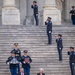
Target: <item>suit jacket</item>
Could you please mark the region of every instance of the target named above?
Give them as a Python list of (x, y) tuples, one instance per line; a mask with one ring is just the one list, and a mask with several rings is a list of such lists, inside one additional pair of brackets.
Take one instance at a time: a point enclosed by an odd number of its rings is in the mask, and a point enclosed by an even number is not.
[[(7, 59), (6, 64), (11, 61), (12, 61), (14, 57), (11, 56)], [(12, 68), (16, 68), (16, 65), (18, 64), (9, 64), (9, 68), (12, 69)], [(15, 56), (15, 57), (20, 63), (21, 58), (19, 58)]]
[(15, 50), (17, 49), (14, 49), (10, 52), (13, 53), (11, 52), (15, 52), (16, 55), (20, 57), (21, 57), (21, 50), (19, 49)]
[[(45, 75), (45, 73), (42, 73), (42, 75)], [(39, 73), (36, 75), (40, 75), (40, 73)]]
[(68, 51), (69, 59), (70, 62), (75, 63), (75, 52), (73, 50), (72, 52)]
[(48, 34), (50, 30), (52, 33), (52, 21), (47, 21), (49, 22), (45, 22), (45, 25), (47, 25), (47, 32)]
[[(24, 68), (29, 67), (30, 68), (31, 67), (30, 64), (32, 61), (31, 57), (27, 55), (25, 58), (24, 54), (21, 59), (23, 59), (21, 61), (23, 69)], [(24, 60), (27, 58), (29, 58), (30, 63), (24, 63)]]
[(38, 6), (36, 4), (35, 6), (31, 5), (31, 7), (34, 11), (34, 14), (38, 14)]
[(60, 48), (63, 49), (63, 47), (62, 40), (63, 42), (62, 38), (58, 38), (60, 39), (56, 39), (57, 47), (59, 50)]
[[(24, 75), (27, 75), (27, 73), (24, 73)], [(21, 75), (21, 73), (20, 73), (17, 75)]]

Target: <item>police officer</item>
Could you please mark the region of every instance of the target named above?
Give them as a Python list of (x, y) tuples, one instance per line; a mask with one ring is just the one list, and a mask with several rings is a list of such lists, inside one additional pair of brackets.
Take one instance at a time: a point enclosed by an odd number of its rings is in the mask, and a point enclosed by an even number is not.
[(71, 16), (72, 24), (75, 25), (75, 7), (73, 6), (72, 5), (72, 10), (70, 12)]
[(8, 64), (10, 69), (11, 75), (17, 75), (18, 74), (17, 65), (17, 63), (18, 65), (21, 60), (21, 58), (17, 58), (14, 51), (13, 52), (12, 50), (11, 55), (6, 62), (6, 64)]
[(36, 23), (37, 26), (38, 24), (38, 9), (37, 2), (35, 1), (33, 1), (33, 5), (31, 5), (31, 9), (32, 8), (34, 12), (34, 16)]
[(22, 62), (21, 60), (22, 64), (22, 68), (24, 69), (24, 73), (28, 73), (26, 74), (30, 75), (30, 64), (32, 61), (31, 57), (27, 55), (27, 52), (29, 51), (25, 50), (24, 51), (24, 55), (22, 57)]
[(46, 20), (45, 25), (47, 25), (47, 32), (48, 40), (48, 44), (52, 44), (52, 24), (51, 17), (48, 17), (47, 22)]
[(75, 59), (75, 56), (74, 47), (70, 47), (70, 51), (68, 51), (69, 59), (70, 67), (71, 71), (71, 75), (75, 75), (74, 72)]
[(59, 61), (62, 61), (62, 51), (63, 47), (62, 40), (63, 42), (62, 37), (62, 35), (60, 34), (58, 34), (58, 38), (56, 40), (57, 46), (59, 57)]
[[(20, 58), (21, 56), (21, 52), (19, 48), (18, 47), (18, 43), (14, 43), (14, 47), (16, 47), (10, 52), (13, 52), (14, 50), (16, 57)], [(21, 65), (17, 64), (18, 74), (20, 71), (20, 66)]]

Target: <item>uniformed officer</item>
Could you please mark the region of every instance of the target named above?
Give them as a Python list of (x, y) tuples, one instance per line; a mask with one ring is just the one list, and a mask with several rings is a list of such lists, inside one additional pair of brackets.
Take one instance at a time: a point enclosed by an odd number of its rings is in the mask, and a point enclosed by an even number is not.
[(62, 37), (62, 35), (60, 34), (58, 34), (58, 38), (56, 40), (57, 46), (59, 57), (59, 61), (62, 61), (62, 51), (63, 47), (62, 40), (63, 42)]
[(24, 55), (22, 57), (22, 68), (24, 68), (24, 72), (28, 74), (29, 75), (30, 75), (30, 64), (32, 61), (31, 57), (27, 55), (27, 52), (29, 51), (25, 50), (24, 51)]
[[(13, 52), (14, 50), (16, 57), (20, 58), (21, 56), (21, 52), (19, 48), (18, 47), (18, 43), (14, 43), (14, 47), (16, 47), (10, 52)], [(17, 64), (18, 74), (20, 71), (20, 66), (21, 65)]]
[(69, 59), (70, 67), (71, 71), (71, 75), (75, 75), (74, 72), (75, 59), (75, 56), (74, 47), (70, 47), (70, 51), (68, 51)]
[(47, 32), (48, 40), (48, 44), (52, 44), (52, 24), (51, 17), (48, 17), (47, 22), (46, 20), (45, 25), (47, 25)]
[(71, 16), (72, 24), (75, 25), (75, 7), (73, 6), (72, 5), (72, 10), (70, 12)]
[(35, 1), (33, 1), (33, 5), (31, 5), (31, 9), (32, 8), (34, 12), (34, 16), (36, 23), (37, 26), (38, 24), (38, 9), (37, 2)]
[(20, 64), (21, 58), (17, 58), (14, 51), (13, 52), (12, 50), (11, 55), (6, 62), (6, 64), (8, 64), (10, 69), (11, 75), (17, 75), (18, 74), (17, 65), (18, 64)]

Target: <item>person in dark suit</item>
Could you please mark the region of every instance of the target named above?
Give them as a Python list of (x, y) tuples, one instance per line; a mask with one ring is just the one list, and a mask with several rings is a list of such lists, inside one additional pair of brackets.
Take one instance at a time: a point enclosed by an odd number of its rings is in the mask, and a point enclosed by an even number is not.
[(74, 47), (70, 47), (70, 51), (68, 51), (69, 58), (69, 62), (71, 71), (71, 75), (75, 75), (74, 70), (75, 60), (75, 56)]
[(17, 65), (20, 64), (21, 58), (17, 58), (14, 51), (12, 51), (11, 54), (11, 56), (7, 59), (6, 64), (10, 65), (9, 66), (10, 71), (12, 75), (17, 75), (18, 74)]
[(18, 75), (27, 75), (27, 73), (24, 73), (24, 69), (22, 68), (21, 67), (20, 72)]
[(21, 57), (22, 59), (21, 63), (22, 61), (22, 68), (24, 69), (24, 73), (28, 73), (26, 74), (30, 75), (30, 68), (31, 68), (30, 64), (32, 61), (31, 57), (27, 55), (27, 52), (29, 51), (25, 50), (24, 51), (24, 55)]
[(48, 17), (47, 22), (46, 20), (45, 25), (47, 25), (47, 32), (48, 40), (48, 44), (50, 44), (51, 46), (52, 42), (52, 24), (51, 17)]
[(44, 75), (46, 74), (42, 72), (44, 71), (43, 68), (40, 68), (40, 72), (36, 74), (39, 75)]
[(71, 16), (72, 24), (75, 25), (75, 6), (72, 6), (72, 10), (70, 12)]
[[(18, 47), (18, 43), (14, 43), (14, 49), (10, 52), (13, 52), (14, 51), (17, 58), (20, 58), (21, 56), (21, 52), (19, 48)], [(20, 66), (21, 65), (17, 64), (18, 74), (20, 71)]]
[(34, 12), (34, 16), (36, 23), (37, 26), (38, 24), (38, 9), (37, 2), (35, 1), (33, 1), (33, 5), (31, 5), (31, 9), (32, 8)]
[(57, 46), (59, 57), (59, 61), (62, 61), (62, 51), (63, 47), (62, 40), (63, 42), (62, 37), (62, 35), (60, 34), (58, 34), (58, 38), (56, 40)]

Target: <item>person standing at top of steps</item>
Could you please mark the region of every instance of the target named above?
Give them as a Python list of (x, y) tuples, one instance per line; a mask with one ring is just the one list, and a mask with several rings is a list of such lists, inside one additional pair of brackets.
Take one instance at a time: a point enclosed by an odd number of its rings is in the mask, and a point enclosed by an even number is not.
[(22, 61), (22, 68), (24, 69), (24, 73), (27, 73), (27, 75), (30, 75), (30, 64), (32, 61), (31, 57), (27, 55), (28, 51), (26, 50), (24, 50), (24, 55), (20, 58), (22, 58), (21, 63)]
[(18, 74), (17, 65), (20, 64), (21, 58), (16, 57), (14, 50), (13, 52), (12, 50), (11, 55), (6, 62), (6, 64), (8, 64), (10, 69), (11, 75), (17, 75)]
[(74, 68), (75, 64), (75, 56), (74, 47), (70, 47), (70, 51), (68, 51), (69, 58), (69, 62), (71, 71), (71, 75), (75, 75), (74, 70), (75, 72)]
[(62, 51), (63, 47), (62, 40), (63, 42), (62, 37), (62, 35), (60, 34), (58, 34), (58, 38), (56, 40), (57, 46), (59, 57), (59, 61), (62, 61)]
[(72, 10), (70, 12), (71, 16), (72, 24), (75, 25), (75, 6), (72, 6)]
[(39, 75), (44, 75), (46, 74), (42, 71), (44, 71), (43, 68), (40, 68), (40, 73), (36, 74)]
[[(14, 50), (16, 57), (20, 58), (21, 56), (21, 52), (19, 48), (18, 47), (18, 43), (14, 43), (14, 47), (16, 47), (10, 52), (13, 52)], [(20, 66), (21, 65), (17, 64), (18, 74), (20, 71)]]
[(52, 42), (52, 24), (51, 17), (48, 17), (47, 22), (46, 20), (45, 25), (47, 25), (47, 32), (48, 40), (48, 44), (50, 44), (51, 46)]
[(31, 9), (32, 8), (34, 12), (34, 16), (36, 23), (37, 26), (38, 24), (38, 9), (37, 2), (35, 1), (33, 1), (33, 5), (31, 5)]

